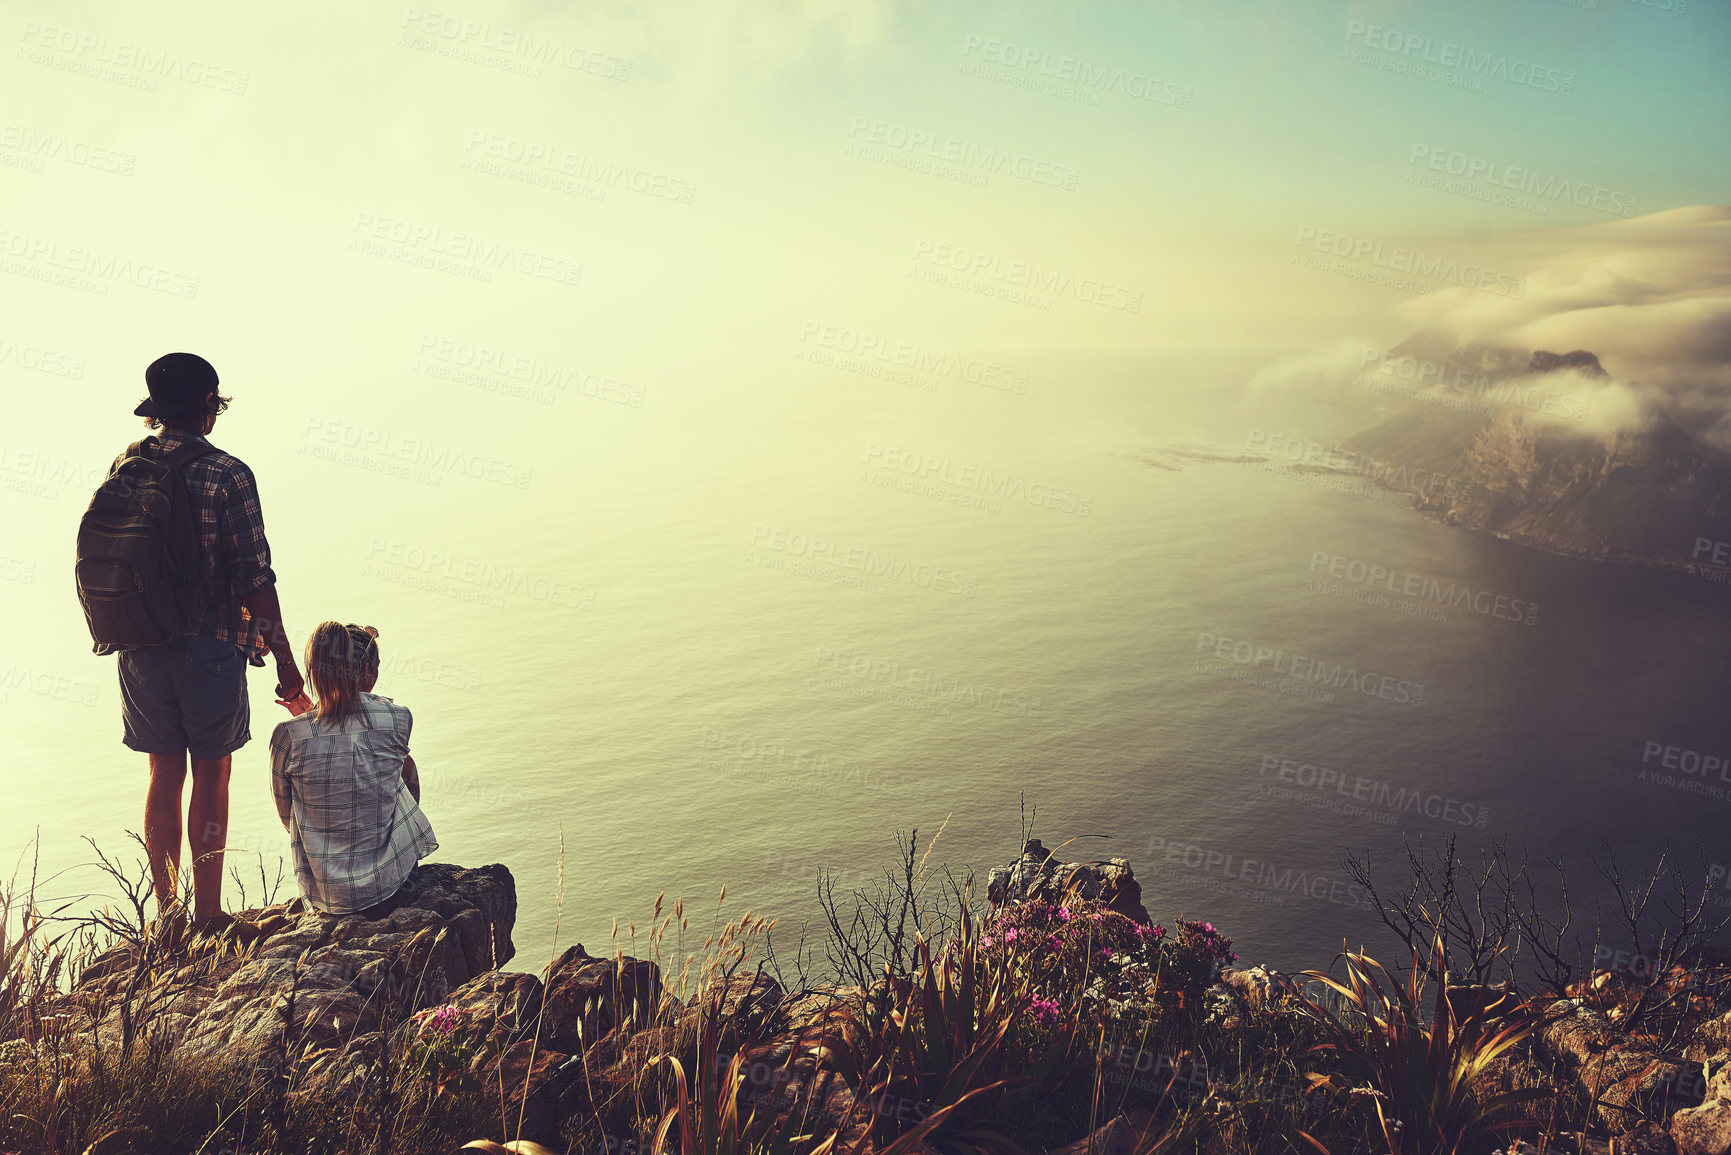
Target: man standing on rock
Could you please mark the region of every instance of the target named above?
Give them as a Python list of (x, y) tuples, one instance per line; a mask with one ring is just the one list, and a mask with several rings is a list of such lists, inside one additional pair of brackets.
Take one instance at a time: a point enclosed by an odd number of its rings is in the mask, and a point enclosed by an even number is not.
[(78, 587), (98, 654), (117, 653), (125, 746), (148, 755), (150, 773), (143, 834), (160, 914), (175, 913), (182, 841), (182, 796), (190, 758), (192, 790), (185, 834), (191, 849), (195, 928), (220, 915), (231, 756), (250, 739), (246, 669), (275, 654), (278, 699), (297, 697), (304, 685), (282, 619), (253, 473), (244, 463), (205, 440), (231, 399), (218, 394), (218, 374), (204, 358), (185, 352), (165, 354), (145, 370), (149, 395), (133, 412), (161, 435), (145, 438), (120, 454), (79, 529)]

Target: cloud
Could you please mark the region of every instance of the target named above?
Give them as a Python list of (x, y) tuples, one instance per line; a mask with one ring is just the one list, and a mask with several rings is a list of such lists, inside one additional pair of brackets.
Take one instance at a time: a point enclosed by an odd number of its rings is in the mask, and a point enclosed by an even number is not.
[(1251, 396), (1273, 392), (1317, 395), (1326, 393), (1338, 387), (1343, 377), (1358, 370), (1362, 365), (1365, 350), (1377, 348), (1377, 341), (1354, 338), (1340, 341), (1322, 351), (1283, 358), (1257, 371), (1248, 383)]
[(1415, 327), (1447, 331), (1458, 344), (1559, 351), (1582, 349), (1593, 351), (1620, 386), (1583, 380), (1579, 386), (1602, 394), (1606, 415), (1635, 413), (1641, 400), (1656, 402), (1689, 425), (1714, 430), (1715, 440), (1731, 434), (1731, 206), (1696, 206), (1559, 233), (1540, 234), (1513, 242), (1527, 265), (1525, 291), (1519, 299), (1456, 289), (1413, 301), (1403, 311)]

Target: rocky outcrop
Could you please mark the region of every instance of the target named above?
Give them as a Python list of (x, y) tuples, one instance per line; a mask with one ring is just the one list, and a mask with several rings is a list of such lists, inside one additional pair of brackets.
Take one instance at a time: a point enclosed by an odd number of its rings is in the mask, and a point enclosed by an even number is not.
[(1378, 424), (1347, 438), (1343, 447), (1364, 458), (1373, 478), (1388, 488), (1413, 494), (1415, 507), (1439, 520), (1564, 555), (1696, 571), (1698, 540), (1731, 541), (1731, 454), (1699, 439), (1657, 408), (1613, 422), (1592, 410), (1564, 374), (1596, 383), (1608, 377), (1591, 351), (1533, 351), (1523, 366), (1510, 349), (1488, 358), (1485, 350), (1462, 350), (1436, 360), (1448, 381), (1471, 378), (1470, 393), (1456, 396), (1447, 385), (1430, 384)]
[(1059, 863), (1038, 839), (1028, 839), (1020, 856), (1006, 867), (993, 868), (989, 873), (987, 886), (988, 900), (995, 906), (1032, 901), (1061, 902), (1065, 896), (1073, 893), (1084, 899), (1102, 902), (1138, 923), (1147, 925), (1152, 922), (1141, 900), (1141, 889), (1126, 859), (1114, 858), (1101, 863)]
[[(523, 1117), (525, 1138), (552, 1141), (562, 1118), (630, 1087), (654, 1054), (675, 1049), (693, 1011), (665, 991), (658, 966), (636, 958), (593, 958), (580, 943), (567, 949), (539, 974), (499, 970), (512, 959), (516, 896), (511, 872), (499, 864), (474, 869), (424, 863), (396, 898), (392, 909), (374, 918), (322, 914), (296, 901), (238, 913), (219, 933), (200, 935), (171, 948), (147, 938), (111, 949), (87, 967), (64, 1002), (105, 1045), (147, 1036), (183, 1060), (219, 1062), (242, 1078), (265, 1079), (292, 1071), (295, 1099), (354, 1095), (385, 1063), (452, 1037), (470, 1084)], [(723, 999), (723, 1018), (734, 1024), (763, 1017), (781, 1001), (781, 989), (766, 979), (737, 975)], [(462, 1072), (443, 1069), (441, 1081)]]
[[(573, 944), (538, 974), (498, 969), (513, 956), (514, 882), (506, 868), (425, 865), (391, 909), (374, 917), (321, 915), (298, 901), (242, 912), (223, 931), (169, 947), (146, 938), (110, 950), (87, 966), (59, 1009), (76, 1020), (71, 1035), (105, 1044), (150, 1040), (177, 1058), (223, 1064), (241, 1077), (290, 1088), (287, 1099), (368, 1100), (393, 1072), (433, 1080), (440, 1094), (480, 1095), (523, 1123), (522, 1138), (555, 1143), (573, 1119), (624, 1135), (647, 1102), (664, 1103), (674, 1056), (692, 1077), (701, 1043), (742, 1064), (744, 1105), (803, 1103), (857, 1139), (880, 1108), (854, 1096), (822, 1061), (819, 1035), (839, 1015), (864, 1016), (865, 993), (854, 987), (789, 992), (761, 971), (722, 975), (709, 970), (689, 1005), (667, 991), (654, 961), (598, 957)], [(1601, 997), (1608, 985), (1595, 977), (1579, 996), (1550, 1003), (1539, 1031), (1474, 1079), (1476, 1095), (1540, 1089), (1549, 1097), (1593, 1104), (1589, 1125), (1616, 1138), (1609, 1146), (1579, 1136), (1576, 1150), (1731, 1155), (1731, 1015), (1701, 1023), (1681, 1051), (1650, 1052)], [(1125, 860), (1063, 863), (1032, 839), (1014, 862), (991, 872), (987, 891), (994, 906), (1079, 899), (1099, 902), (1147, 926), (1140, 888)], [(1224, 968), (1184, 1004), (1195, 1026), (1226, 1042), (1279, 1015), (1303, 1015), (1295, 979), (1265, 967)], [(1457, 1016), (1496, 1024), (1526, 1012), (1501, 985), (1450, 984), (1445, 995)], [(1133, 1114), (1097, 1131), (1092, 1151), (1128, 1150), (1146, 1139), (1147, 1117)], [(1238, 1102), (1242, 1092), (1211, 1078), (1208, 1093), (1219, 1105)]]
[(1700, 1094), (1695, 1064), (1656, 1052), (1618, 1031), (1611, 1020), (1579, 999), (1563, 999), (1554, 1005), (1536, 1039), (1543, 1053), (1556, 1063), (1560, 1073), (1579, 1087), (1593, 1104), (1594, 1120), (1612, 1135), (1623, 1135), (1664, 1116), (1673, 1107), (1693, 1108)]
[(1603, 369), (1596, 355), (1589, 351), (1577, 349), (1564, 354), (1559, 354), (1543, 350), (1536, 350), (1531, 355), (1528, 366), (1529, 374), (1539, 375), (1570, 370), (1576, 371), (1589, 378), (1608, 378), (1609, 374)]
[(546, 1044), (572, 1054), (619, 1029), (641, 1029), (649, 1024), (663, 997), (660, 970), (654, 963), (631, 958), (599, 959), (589, 956), (580, 943), (564, 951), (548, 968), (544, 991)]
[(207, 1060), (255, 1070), (273, 1070), (288, 1052), (356, 1056), (377, 1046), (385, 1033), (419, 1009), (445, 1003), (461, 986), (511, 960), (516, 898), (510, 871), (499, 865), (468, 869), (438, 863), (419, 866), (397, 897), (395, 908), (377, 918), (320, 913), (299, 900), (238, 913), (221, 932), (196, 937), (173, 951), (151, 942), (127, 942), (108, 950), (85, 968), (66, 1000), (67, 1010), (86, 1019), (97, 1038), (109, 1043), (149, 1036), (185, 1060)]

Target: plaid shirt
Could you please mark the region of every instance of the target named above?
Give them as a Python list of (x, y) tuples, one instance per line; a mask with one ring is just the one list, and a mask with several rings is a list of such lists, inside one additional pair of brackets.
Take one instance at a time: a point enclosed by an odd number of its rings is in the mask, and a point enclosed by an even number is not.
[[(196, 617), (191, 632), (240, 646), (253, 666), (263, 666), (268, 647), (244, 603), (246, 596), (275, 583), (254, 477), (248, 465), (218, 449), (186, 465), (182, 470), (190, 501), (197, 515), (204, 572), (214, 597)], [(165, 454), (188, 442), (205, 440), (198, 435), (165, 428), (154, 439), (160, 448), (150, 456)], [(110, 476), (125, 457), (124, 452), (114, 463)], [(96, 653), (109, 652), (98, 643)]]
[(316, 710), (277, 725), (271, 739), (272, 788), (279, 816), (290, 833), (297, 879), (304, 895), (315, 908), (336, 914), (363, 910), (389, 897), (412, 872), (417, 862), (438, 847), (432, 828), (401, 777), (412, 725), (411, 712), (387, 698), (366, 692), (358, 698), (355, 712), (330, 727), (316, 722)]

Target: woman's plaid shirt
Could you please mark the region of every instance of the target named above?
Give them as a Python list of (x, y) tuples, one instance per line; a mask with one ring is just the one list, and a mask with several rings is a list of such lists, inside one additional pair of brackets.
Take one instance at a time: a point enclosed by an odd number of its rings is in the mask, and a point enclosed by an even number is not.
[[(197, 514), (202, 561), (213, 598), (195, 618), (190, 632), (238, 645), (248, 656), (250, 664), (262, 667), (268, 647), (244, 603), (246, 596), (275, 583), (254, 476), (248, 466), (235, 457), (217, 449), (187, 464), (182, 471), (190, 502)], [(158, 454), (166, 454), (191, 441), (205, 440), (197, 435), (165, 428), (157, 436)], [(125, 453), (114, 461), (117, 469)], [(106, 652), (99, 643), (97, 653)]]
[(394, 893), (421, 859), (438, 847), (433, 829), (401, 777), (412, 725), (411, 711), (383, 697), (367, 692), (359, 696), (354, 713), (332, 725), (318, 723), (315, 710), (277, 725), (271, 739), (272, 788), (279, 816), (290, 833), (296, 876), (304, 895), (317, 910), (347, 914), (370, 907)]

